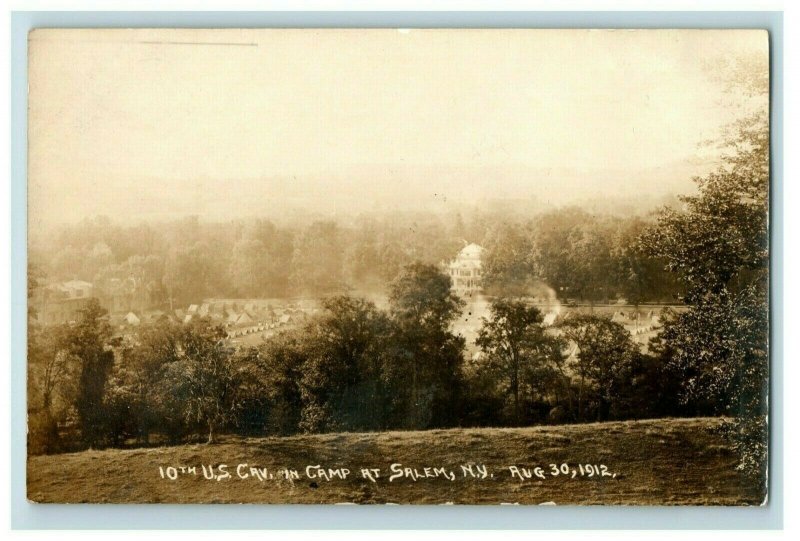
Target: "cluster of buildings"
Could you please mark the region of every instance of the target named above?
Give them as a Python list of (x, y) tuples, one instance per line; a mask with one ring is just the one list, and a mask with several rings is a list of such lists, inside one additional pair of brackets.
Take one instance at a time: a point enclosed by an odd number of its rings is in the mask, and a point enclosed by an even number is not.
[(81, 310), (85, 307), (91, 298), (97, 298), (103, 308), (107, 309), (112, 314), (142, 313), (154, 304), (152, 291), (138, 283), (134, 278), (122, 279), (105, 280), (102, 287), (98, 287), (94, 284), (83, 280), (71, 280), (42, 286), (35, 289), (29, 301), (39, 325), (57, 325), (75, 322), (79, 319)]
[[(217, 323), (233, 329), (250, 328), (271, 328), (290, 324), (316, 310), (316, 306), (305, 306), (300, 302), (286, 304), (282, 301), (257, 299), (208, 299), (181, 309), (165, 310), (149, 309), (154, 305), (149, 291), (133, 278), (115, 279), (103, 283), (103, 287), (97, 288), (91, 283), (79, 280), (67, 281), (38, 288), (31, 299), (39, 323), (43, 325), (53, 325), (77, 322), (81, 311), (92, 297), (97, 297), (103, 307), (109, 310), (111, 323), (116, 326), (134, 326), (154, 322), (164, 317), (177, 322), (187, 323), (196, 318), (209, 318)], [(451, 278), (453, 291), (464, 297), (470, 297), (482, 291), (482, 246), (466, 243), (452, 261), (443, 264), (445, 271)]]
[(91, 283), (79, 280), (69, 281), (37, 288), (29, 301), (31, 306), (34, 310), (37, 321), (42, 325), (54, 325), (73, 322), (79, 318), (79, 312), (86, 307), (89, 301), (94, 295), (94, 289)]
[(231, 337), (245, 332), (271, 329), (295, 324), (302, 321), (317, 309), (298, 302), (279, 303), (281, 301), (250, 300), (244, 299), (228, 300), (210, 299), (197, 304), (191, 304), (187, 308), (168, 311), (157, 310), (131, 311), (125, 314), (112, 314), (110, 318), (114, 326), (136, 326), (157, 321), (163, 318), (180, 323), (189, 323), (196, 319), (206, 318), (217, 324), (227, 328)]
[(80, 317), (80, 313), (93, 297), (97, 297), (101, 305), (110, 312), (109, 321), (114, 327), (127, 328), (156, 322), (164, 318), (174, 322), (188, 323), (197, 318), (207, 318), (229, 329), (229, 334), (233, 336), (261, 330), (265, 331), (298, 323), (317, 311), (316, 304), (306, 301), (289, 302), (278, 300), (248, 299), (208, 299), (183, 309), (168, 310), (148, 309), (148, 302), (140, 297), (134, 284), (121, 284), (116, 290), (121, 295), (106, 295), (104, 291), (97, 291), (92, 283), (79, 280), (73, 280), (36, 288), (29, 302), (40, 325), (57, 325), (77, 322)]

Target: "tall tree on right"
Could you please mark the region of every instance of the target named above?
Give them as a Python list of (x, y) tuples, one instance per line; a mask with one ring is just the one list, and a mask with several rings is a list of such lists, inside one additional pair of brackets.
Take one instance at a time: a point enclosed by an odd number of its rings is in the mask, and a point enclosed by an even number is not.
[(702, 178), (696, 178), (698, 194), (682, 197), (683, 209), (662, 209), (657, 224), (641, 237), (641, 245), (650, 255), (665, 259), (667, 270), (674, 272), (686, 290), (684, 301), (689, 307), (687, 312), (667, 314), (660, 339), (661, 346), (673, 352), (671, 362), (684, 376), (683, 387), (685, 399), (717, 400), (724, 412), (736, 417), (726, 429), (741, 459), (739, 468), (759, 480), (764, 480), (767, 461), (767, 400), (769, 363), (768, 344), (769, 214), (769, 123), (766, 102), (767, 86), (766, 63), (756, 64), (739, 63), (733, 73), (748, 95), (761, 104), (730, 127), (722, 142), (728, 150), (719, 169)]

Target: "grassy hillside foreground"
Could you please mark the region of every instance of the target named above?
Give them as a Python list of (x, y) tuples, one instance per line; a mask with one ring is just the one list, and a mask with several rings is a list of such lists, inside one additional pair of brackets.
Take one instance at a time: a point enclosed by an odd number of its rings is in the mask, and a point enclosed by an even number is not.
[(736, 459), (714, 430), (722, 421), (718, 419), (671, 419), (515, 429), (462, 429), (415, 432), (355, 433), (252, 439), (230, 438), (216, 445), (194, 445), (128, 450), (108, 450), (29, 458), (27, 471), (29, 499), (37, 502), (172, 503), (285, 503), (546, 504), (664, 504), (731, 505), (760, 504), (765, 497), (735, 471)]

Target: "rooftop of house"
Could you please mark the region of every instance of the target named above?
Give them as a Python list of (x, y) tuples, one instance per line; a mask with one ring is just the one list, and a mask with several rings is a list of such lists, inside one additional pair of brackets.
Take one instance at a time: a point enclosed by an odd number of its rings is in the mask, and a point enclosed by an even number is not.
[(481, 258), (484, 248), (474, 243), (470, 243), (465, 246), (458, 254), (457, 259), (462, 260), (466, 259), (469, 260), (478, 260)]
[(91, 283), (79, 280), (73, 280), (69, 281), (57, 283), (48, 285), (39, 291), (51, 300), (58, 300), (79, 299), (88, 298), (90, 295), (86, 293), (94, 287)]

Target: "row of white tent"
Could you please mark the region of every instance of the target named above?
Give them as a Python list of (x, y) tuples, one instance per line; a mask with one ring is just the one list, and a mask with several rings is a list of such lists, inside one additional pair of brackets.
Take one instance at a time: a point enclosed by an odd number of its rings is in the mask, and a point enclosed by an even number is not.
[[(227, 325), (234, 326), (252, 325), (257, 323), (258, 319), (252, 315), (246, 312), (237, 313), (233, 312), (224, 317), (218, 314), (210, 314), (211, 319), (223, 322)], [(167, 314), (161, 311), (138, 313), (131, 311), (120, 319), (118, 323), (133, 326), (138, 326), (144, 321), (155, 321)], [(294, 315), (284, 313), (270, 322), (262, 322), (258, 326), (283, 325), (293, 322)], [(189, 313), (181, 313), (182, 311), (176, 310), (174, 317), (177, 321), (184, 323), (189, 323), (195, 318), (205, 317), (197, 313), (193, 314)]]
[(292, 319), (288, 315), (284, 315), (277, 321), (273, 323), (266, 323), (241, 329), (229, 331), (228, 336), (229, 338), (233, 338), (276, 329), (289, 324), (292, 323)]

